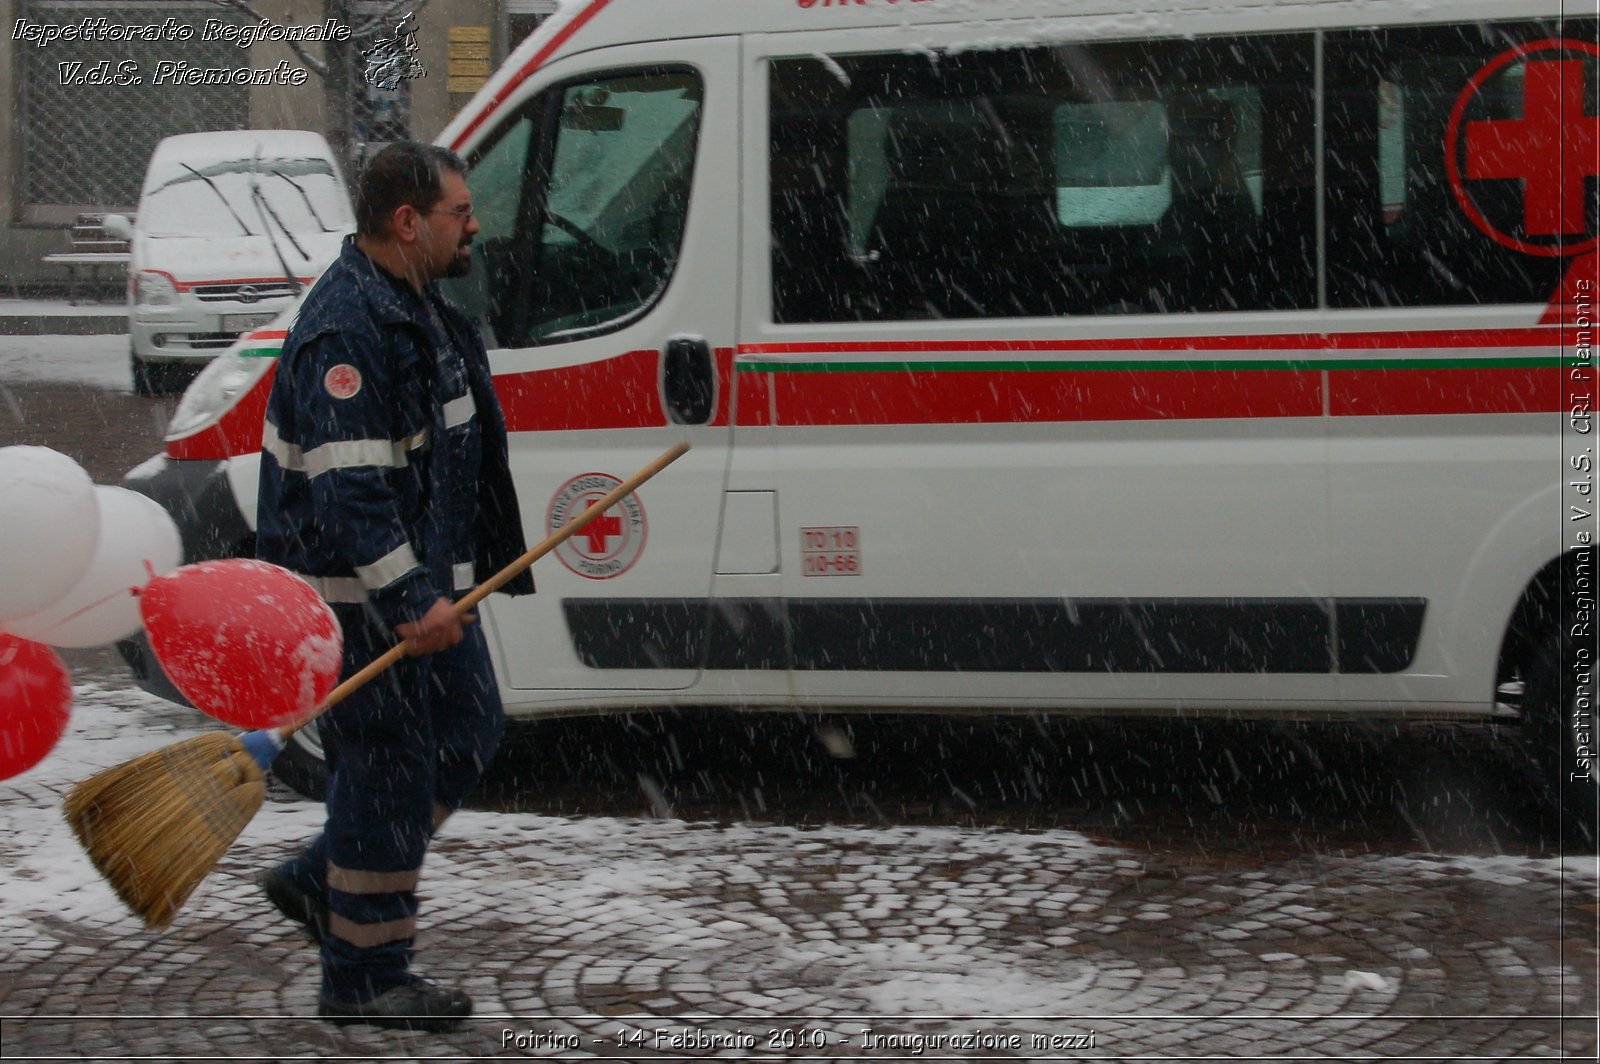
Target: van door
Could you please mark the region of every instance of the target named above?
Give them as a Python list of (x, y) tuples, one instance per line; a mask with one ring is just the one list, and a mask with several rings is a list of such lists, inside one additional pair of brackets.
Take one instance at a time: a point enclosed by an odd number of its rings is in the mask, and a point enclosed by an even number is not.
[[(681, 438), (694, 449), (651, 484), (573, 538), (536, 568), (537, 596), (493, 602), (490, 614), (503, 683), (509, 688), (550, 690), (675, 689), (693, 685), (699, 669), (686, 655), (668, 653), (641, 664), (635, 651), (660, 616), (638, 604), (706, 599), (709, 589), (729, 443), (725, 373), (731, 362), (736, 300), (737, 51), (735, 39), (722, 37), (591, 51), (538, 72), (466, 148), (480, 225), (473, 275), (456, 283), (452, 294), (467, 303), (484, 330), (510, 432), (511, 461), (530, 544), (565, 523), (611, 487)], [(698, 642), (694, 634), (675, 624), (661, 639)]]
[(864, 33), (787, 34), (751, 41), (768, 56), (766, 104), (745, 127), (771, 146), (761, 171), (747, 174), (752, 213), (767, 208), (772, 247), (751, 252), (738, 363), (738, 472), (765, 442), (774, 464), (783, 586), (777, 621), (755, 630), (785, 641), (795, 700), (814, 705), (1241, 710), (1326, 705), (1336, 692), (1335, 609), (1329, 598), (1323, 376), (1308, 364), (1301, 315), (1316, 308), (1313, 40), (1309, 34), (1076, 42), (1064, 20), (1054, 41), (1041, 23), (1011, 47), (972, 44), (970, 27), (930, 28), (913, 42), (887, 33), (873, 52)]

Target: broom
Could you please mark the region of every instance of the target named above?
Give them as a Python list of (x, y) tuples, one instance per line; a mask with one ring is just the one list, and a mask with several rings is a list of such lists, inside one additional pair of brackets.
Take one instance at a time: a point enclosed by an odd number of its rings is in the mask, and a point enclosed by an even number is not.
[[(76, 783), (64, 797), (64, 814), (92, 863), (134, 915), (153, 928), (169, 926), (176, 913), (264, 803), (264, 773), (289, 736), (407, 655), (407, 644), (402, 642), (338, 685), (311, 714), (288, 726), (243, 734), (214, 733), (194, 737), (142, 755)], [(690, 444), (681, 441), (584, 510), (581, 514), (464, 596), (453, 608), (460, 617), (685, 453)]]

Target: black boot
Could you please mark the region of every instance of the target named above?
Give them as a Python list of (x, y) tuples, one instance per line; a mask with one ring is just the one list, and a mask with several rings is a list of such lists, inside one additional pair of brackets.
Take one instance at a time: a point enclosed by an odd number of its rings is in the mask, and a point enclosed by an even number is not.
[(305, 887), (292, 873), (293, 860), (261, 875), (258, 879), (258, 884), (273, 907), (288, 919), (303, 926), (312, 941), (320, 946), (327, 932), (329, 913), (326, 895)]
[(385, 1028), (432, 1032), (449, 1031), (460, 1025), (472, 1012), (472, 1000), (463, 990), (443, 987), (421, 977), (412, 977), (411, 981), (393, 988), (364, 1003), (349, 1003), (332, 1000), (325, 995), (319, 995), (318, 1016), (336, 1025), (342, 1026), (359, 1023)]

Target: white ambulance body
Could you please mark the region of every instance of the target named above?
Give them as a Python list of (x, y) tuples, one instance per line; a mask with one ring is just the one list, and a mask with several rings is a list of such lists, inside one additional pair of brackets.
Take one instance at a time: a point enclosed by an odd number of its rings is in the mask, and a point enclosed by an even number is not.
[[(480, 232), (473, 275), (451, 290), (481, 321), (505, 409), (530, 543), (679, 438), (694, 449), (627, 504), (538, 567), (536, 597), (490, 600), (484, 611), (509, 712), (533, 715), (678, 705), (758, 709), (1484, 717), (1511, 712), (1498, 690), (1513, 680), (1570, 692), (1592, 646), (1592, 347), (1600, 74), (1594, 4), (1545, 0), (1377, 3), (1176, 0), (573, 0), (526, 41), (438, 139), (468, 157)], [(249, 548), (259, 423), (281, 329), (260, 331), (199, 382), (174, 424), (158, 477), (186, 468), (191, 496), (225, 497), (242, 516), (208, 541), (215, 552)], [(1580, 771), (1593, 744), (1586, 694), (1541, 709)], [(1566, 641), (1554, 634), (1564, 595), (1580, 612)]]

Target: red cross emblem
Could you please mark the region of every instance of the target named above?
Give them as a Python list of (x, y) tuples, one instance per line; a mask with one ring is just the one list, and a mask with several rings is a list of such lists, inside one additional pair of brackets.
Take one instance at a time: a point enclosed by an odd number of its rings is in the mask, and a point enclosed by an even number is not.
[(339, 364), (330, 368), (324, 375), (324, 385), (327, 392), (336, 399), (349, 399), (356, 395), (362, 387), (362, 376), (356, 368), (349, 364)]
[[(569, 570), (587, 579), (602, 580), (615, 578), (629, 571), (640, 558), (647, 540), (647, 523), (642, 501), (635, 492), (592, 520), (556, 548), (556, 556)], [(571, 522), (622, 481), (610, 473), (590, 472), (571, 478), (558, 488), (551, 500), (546, 519), (547, 530), (553, 532)]]
[[(596, 557), (605, 557), (608, 553), (608, 543), (613, 538), (621, 537), (623, 533), (622, 519), (609, 512), (598, 517), (587, 525), (581, 534), (587, 541), (587, 553)], [(603, 496), (604, 493), (594, 493), (583, 498), (579, 510), (585, 509)]]
[[(1600, 238), (1588, 233), (1588, 191), (1590, 179), (1600, 175), (1600, 117), (1586, 114), (1586, 62), (1600, 57), (1600, 45), (1578, 40), (1544, 40), (1516, 47), (1495, 57), (1473, 76), (1454, 104), (1446, 139), (1447, 168), (1456, 199), (1475, 226), (1502, 245), (1527, 254), (1550, 257), (1580, 254), (1594, 249)], [(1522, 117), (1472, 120), (1468, 113), (1486, 84), (1518, 61), (1523, 64)], [(1522, 212), (1519, 219), (1489, 219), (1474, 196), (1471, 181), (1518, 180), (1522, 185)]]

